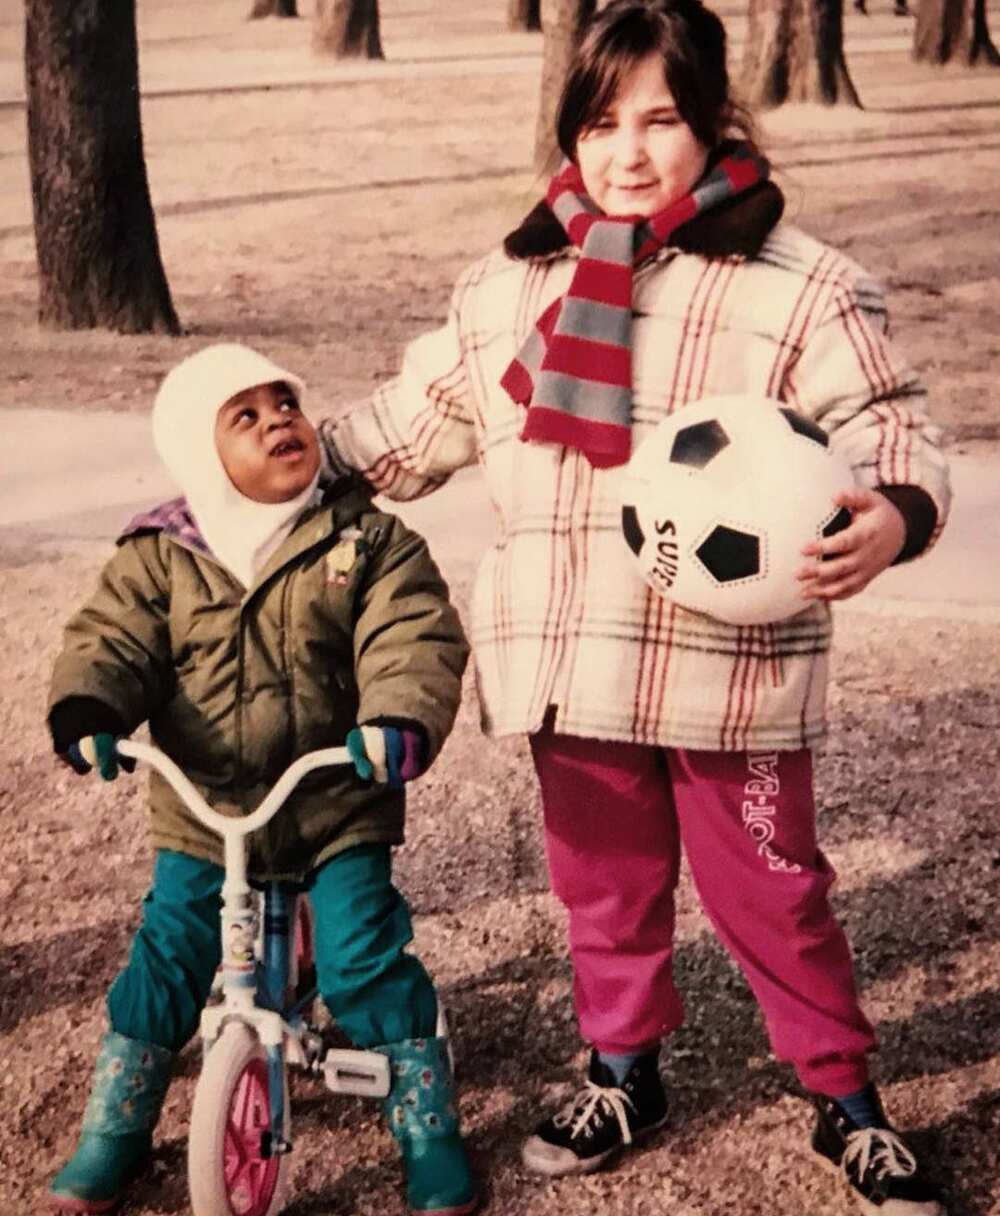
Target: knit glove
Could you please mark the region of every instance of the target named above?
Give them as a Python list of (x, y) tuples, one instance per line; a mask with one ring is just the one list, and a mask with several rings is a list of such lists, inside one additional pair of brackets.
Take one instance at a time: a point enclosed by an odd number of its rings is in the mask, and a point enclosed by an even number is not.
[(124, 725), (116, 712), (97, 699), (86, 697), (71, 697), (57, 703), (50, 712), (48, 722), (54, 749), (59, 759), (80, 775), (88, 774), (95, 766), (104, 780), (115, 780), (120, 767), (125, 772), (134, 772), (135, 760), (118, 755), (114, 739), (125, 734)]
[(107, 781), (112, 781), (118, 776), (119, 770), (131, 773), (135, 768), (135, 760), (119, 754), (116, 747), (116, 738), (110, 734), (102, 732), (92, 736), (86, 736), (70, 745), (65, 755), (60, 757), (80, 775), (85, 775), (96, 767), (102, 778)]
[(354, 728), (347, 734), (346, 745), (359, 779), (373, 781), (397, 789), (423, 772), (426, 766), (427, 744), (423, 728), (415, 723), (401, 724), (366, 724)]

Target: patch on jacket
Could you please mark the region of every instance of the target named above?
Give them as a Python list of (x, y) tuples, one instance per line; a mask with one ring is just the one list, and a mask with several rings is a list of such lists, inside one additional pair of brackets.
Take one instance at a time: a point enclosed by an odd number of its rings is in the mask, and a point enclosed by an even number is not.
[(326, 554), (326, 572), (327, 582), (339, 586), (345, 586), (349, 580), (349, 576), (358, 558), (368, 548), (361, 531), (353, 526), (342, 531), (337, 542)]

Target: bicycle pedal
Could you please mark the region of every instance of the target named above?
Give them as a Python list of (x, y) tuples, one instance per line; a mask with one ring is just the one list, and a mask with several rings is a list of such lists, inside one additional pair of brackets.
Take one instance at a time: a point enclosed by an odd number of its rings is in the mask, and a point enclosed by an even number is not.
[(326, 1055), (323, 1065), (325, 1083), (332, 1092), (379, 1098), (387, 1097), (391, 1088), (391, 1069), (388, 1057), (376, 1052), (342, 1049), (331, 1049)]
[(322, 1069), (325, 1049), (325, 1045), (322, 1036), (318, 1033), (307, 1028), (300, 1037), (300, 1043), (303, 1053), (306, 1070), (312, 1073), (319, 1073)]

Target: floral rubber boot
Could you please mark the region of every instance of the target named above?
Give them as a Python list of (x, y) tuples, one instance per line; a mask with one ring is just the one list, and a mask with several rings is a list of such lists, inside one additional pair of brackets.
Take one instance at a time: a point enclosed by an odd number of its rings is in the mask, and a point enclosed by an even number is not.
[(110, 1032), (103, 1039), (94, 1070), (94, 1077), (76, 1152), (50, 1183), (49, 1196), (55, 1207), (62, 1212), (106, 1213), (117, 1207), (128, 1184), (140, 1172), (151, 1154), (152, 1135), (168, 1088), (175, 1054), (158, 1046)]
[(445, 1037), (433, 1037), (424, 1039), (410, 1039), (373, 1048), (389, 1057), (392, 1074), (392, 1087), (382, 1106), (391, 1131), (400, 1145), (406, 1174), (408, 1207), (413, 1216), (466, 1216), (478, 1207), (479, 1196), (460, 1134), (454, 1084)]

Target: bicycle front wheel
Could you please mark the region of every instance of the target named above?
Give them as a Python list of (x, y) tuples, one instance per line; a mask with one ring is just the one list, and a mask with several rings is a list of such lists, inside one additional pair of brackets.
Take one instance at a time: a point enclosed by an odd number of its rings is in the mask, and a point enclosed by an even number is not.
[[(255, 1034), (243, 1023), (229, 1023), (209, 1051), (196, 1087), (192, 1111), (188, 1151), (188, 1175), (193, 1216), (276, 1216), (282, 1206), (288, 1182), (289, 1155), (263, 1156), (264, 1135), (270, 1131), (271, 1113), (265, 1052)], [(286, 1080), (285, 1093), (285, 1136), (289, 1134), (289, 1106)]]

